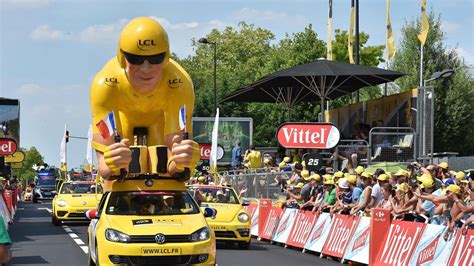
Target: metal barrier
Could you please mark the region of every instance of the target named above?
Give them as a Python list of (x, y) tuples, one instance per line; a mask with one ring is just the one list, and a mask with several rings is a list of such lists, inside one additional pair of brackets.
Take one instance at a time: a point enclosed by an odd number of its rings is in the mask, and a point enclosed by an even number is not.
[(238, 192), (244, 189), (248, 189), (244, 196), (250, 198), (264, 198), (277, 199), (282, 196), (281, 191), (280, 181), (285, 180), (289, 180), (293, 172), (279, 172), (273, 169), (268, 172), (258, 172), (253, 169), (246, 169), (246, 171), (240, 171), (236, 172), (232, 171), (220, 172), (220, 178), (221, 178), (230, 185)]
[(416, 133), (414, 129), (409, 127), (373, 127), (369, 133), (369, 141), (370, 145), (369, 152), (368, 163), (387, 162), (396, 162), (409, 164), (417, 159), (416, 150)]
[[(344, 169), (348, 161), (351, 160), (354, 155), (357, 156), (357, 160), (358, 164), (368, 164), (368, 157), (369, 143), (364, 140), (341, 140), (338, 145), (335, 149), (335, 154), (331, 157), (333, 160), (333, 169)], [(339, 160), (341, 156), (347, 159)], [(338, 163), (341, 162), (341, 165)]]

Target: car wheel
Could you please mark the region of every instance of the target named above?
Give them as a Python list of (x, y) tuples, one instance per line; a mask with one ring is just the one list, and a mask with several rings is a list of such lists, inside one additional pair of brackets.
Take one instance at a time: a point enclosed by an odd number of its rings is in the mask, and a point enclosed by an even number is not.
[(56, 218), (54, 214), (52, 216), (52, 224), (55, 226), (60, 226), (61, 222)]
[(248, 242), (239, 242), (238, 245), (239, 249), (244, 250), (248, 250), (250, 247), (251, 242), (250, 241)]

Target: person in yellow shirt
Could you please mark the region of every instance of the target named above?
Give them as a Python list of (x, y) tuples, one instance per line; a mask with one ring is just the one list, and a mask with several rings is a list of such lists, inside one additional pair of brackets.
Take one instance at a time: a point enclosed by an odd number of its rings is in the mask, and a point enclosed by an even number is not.
[(245, 161), (248, 162), (248, 168), (251, 169), (255, 169), (262, 168), (262, 159), (261, 152), (256, 150), (254, 145), (250, 145), (248, 150), (246, 152), (245, 157)]
[[(190, 76), (180, 65), (171, 59), (167, 33), (156, 20), (148, 17), (139, 17), (130, 21), (124, 28), (120, 37), (117, 56), (108, 61), (93, 80), (90, 92), (91, 108), (93, 125), (98, 125), (110, 112), (114, 112), (116, 132), (123, 138), (120, 142), (114, 143), (114, 136), (103, 136), (97, 126), (93, 126), (93, 146), (97, 151), (99, 175), (106, 180), (113, 176), (119, 175), (122, 168), (127, 169), (131, 159), (130, 140), (134, 139), (134, 129), (138, 127), (147, 129), (147, 146), (166, 145), (168, 157), (168, 175), (172, 176), (184, 172), (186, 167), (192, 169), (196, 167), (199, 156), (199, 148), (197, 143), (189, 139), (182, 139), (183, 131), (192, 132), (191, 118), (193, 111), (195, 98), (193, 86)], [(182, 106), (186, 108), (185, 129), (180, 126), (179, 116)]]

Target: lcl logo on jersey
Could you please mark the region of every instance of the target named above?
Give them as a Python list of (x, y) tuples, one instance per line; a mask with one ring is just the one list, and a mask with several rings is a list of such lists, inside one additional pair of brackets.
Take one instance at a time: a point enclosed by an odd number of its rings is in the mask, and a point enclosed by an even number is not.
[(156, 44), (154, 40), (147, 39), (145, 40), (138, 40), (137, 42), (137, 46), (140, 50), (144, 51), (148, 51), (153, 49), (154, 47), (152, 46), (156, 46)]
[(168, 80), (168, 86), (172, 88), (176, 88), (180, 86), (180, 84), (183, 84), (183, 80), (182, 82), (181, 78), (174, 78), (176, 79), (172, 79)]
[(118, 84), (120, 83), (118, 82), (117, 78), (105, 78), (105, 79), (104, 83), (108, 86), (110, 87), (114, 87)]

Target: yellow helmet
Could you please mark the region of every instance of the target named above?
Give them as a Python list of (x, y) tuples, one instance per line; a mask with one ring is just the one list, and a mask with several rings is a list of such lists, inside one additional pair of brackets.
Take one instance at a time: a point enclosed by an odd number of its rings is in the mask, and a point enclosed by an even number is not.
[(149, 17), (139, 17), (130, 21), (124, 28), (120, 36), (117, 57), (122, 68), (125, 68), (125, 58), (123, 52), (135, 55), (144, 56), (159, 55), (157, 54), (165, 53), (165, 57), (163, 61), (165, 65), (169, 62), (170, 54), (168, 36), (166, 32), (157, 20)]
[(304, 170), (301, 172), (301, 176), (306, 179), (309, 178), (310, 174), (308, 170)]

